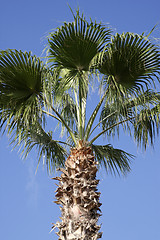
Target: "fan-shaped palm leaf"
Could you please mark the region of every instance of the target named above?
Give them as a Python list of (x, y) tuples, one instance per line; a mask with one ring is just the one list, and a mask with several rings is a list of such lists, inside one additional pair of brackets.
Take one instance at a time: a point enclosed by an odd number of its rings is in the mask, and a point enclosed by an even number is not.
[(7, 125), (10, 130), (16, 126), (16, 124), (19, 124), (19, 127), (22, 123), (27, 124), (32, 124), (36, 120), (40, 120), (42, 116), (42, 108), (43, 104), (40, 96), (42, 92), (43, 86), (43, 78), (44, 66), (41, 62), (39, 58), (33, 56), (29, 53), (15, 50), (8, 50), (0, 53), (0, 120), (2, 124), (7, 123)]
[(61, 68), (66, 68), (72, 71), (76, 70), (76, 72), (84, 70), (85, 71), (89, 70), (90, 63), (93, 58), (103, 47), (108, 41), (110, 37), (110, 30), (106, 30), (105, 27), (100, 24), (94, 23), (92, 21), (88, 23), (83, 16), (83, 14), (81, 18), (78, 10), (77, 13), (74, 17), (74, 22), (70, 23), (66, 23), (60, 28), (58, 28), (56, 32), (50, 34), (49, 40), (49, 58), (55, 62), (53, 63)]
[(126, 33), (127, 34), (117, 34), (112, 38), (111, 43), (104, 55), (100, 70), (103, 74), (112, 76), (116, 82), (128, 88), (142, 86), (144, 82), (147, 85), (154, 81), (154, 77), (159, 75), (160, 69), (160, 55), (157, 47), (148, 40), (145, 36), (136, 34)]

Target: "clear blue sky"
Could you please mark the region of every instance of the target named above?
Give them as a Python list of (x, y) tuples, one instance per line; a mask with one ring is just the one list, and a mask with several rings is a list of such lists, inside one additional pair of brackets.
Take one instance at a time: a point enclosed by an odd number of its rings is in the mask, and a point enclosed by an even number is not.
[[(160, 38), (160, 0), (136, 0), (132, 1), (126, 0), (97, 0), (81, 0), (77, 1), (65, 0), (30, 0), (26, 1), (10, 0), (1, 1), (0, 26), (0, 49), (4, 50), (8, 48), (30, 51), (39, 56), (40, 56), (45, 44), (45, 37), (50, 30), (60, 25), (64, 21), (72, 21), (72, 16), (67, 3), (74, 9), (79, 6), (86, 16), (111, 25), (114, 30), (120, 33), (126, 31), (141, 33), (152, 29), (155, 24), (159, 23), (158, 28), (153, 35)], [(98, 189), (102, 192), (101, 197), (103, 215), (100, 220), (102, 224), (103, 235), (102, 239), (117, 240), (160, 240), (160, 141), (158, 137), (155, 145), (155, 149), (148, 148), (145, 153), (137, 149), (135, 143), (126, 136), (122, 135), (119, 140), (114, 140), (113, 145), (118, 148), (121, 148), (135, 155), (136, 159), (132, 164), (132, 172), (125, 178), (114, 177), (110, 175), (106, 175), (105, 171), (100, 171), (98, 175), (101, 181)], [(46, 169), (40, 166), (37, 174), (35, 176), (36, 162), (36, 154), (33, 152), (25, 162), (21, 160), (16, 150), (12, 151), (5, 134), (0, 140), (0, 239), (7, 240), (26, 240), (31, 239), (45, 240), (58, 239), (53, 232), (49, 234), (52, 222), (57, 222), (60, 212), (57, 205), (53, 204), (55, 187), (54, 183), (47, 174)]]

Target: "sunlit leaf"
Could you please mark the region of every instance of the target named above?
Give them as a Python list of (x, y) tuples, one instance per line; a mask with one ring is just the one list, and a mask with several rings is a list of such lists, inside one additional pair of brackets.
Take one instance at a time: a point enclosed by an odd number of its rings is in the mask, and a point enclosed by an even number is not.
[(53, 64), (62, 68), (66, 68), (70, 70), (70, 71), (74, 70), (79, 71), (88, 71), (91, 61), (96, 54), (101, 51), (103, 47), (108, 41), (110, 37), (110, 30), (105, 28), (106, 27), (90, 20), (90, 23), (87, 22), (84, 17), (79, 15), (79, 11), (78, 10), (76, 16), (74, 16), (74, 21), (70, 23), (65, 23), (59, 28), (54, 32), (50, 34), (49, 39), (49, 58)]
[(148, 86), (154, 81), (154, 77), (157, 76), (159, 80), (160, 66), (160, 54), (157, 46), (151, 43), (145, 36), (129, 33), (119, 35), (118, 33), (112, 38), (110, 46), (107, 49), (104, 55), (102, 63), (100, 67), (100, 71), (104, 74), (112, 76), (117, 83), (122, 85), (127, 88), (137, 87), (145, 85)]

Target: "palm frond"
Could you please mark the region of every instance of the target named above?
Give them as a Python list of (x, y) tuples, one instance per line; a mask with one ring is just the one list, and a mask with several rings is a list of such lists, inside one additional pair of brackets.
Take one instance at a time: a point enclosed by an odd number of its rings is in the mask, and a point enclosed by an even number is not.
[(90, 63), (94, 56), (99, 52), (100, 52), (103, 47), (108, 41), (110, 37), (110, 30), (105, 28), (105, 26), (96, 23), (91, 20), (88, 24), (82, 13), (81, 17), (78, 10), (75, 17), (74, 15), (74, 21), (70, 23), (64, 23), (63, 27), (58, 28), (56, 32), (50, 34), (48, 41), (49, 43), (49, 59), (54, 62), (53, 64), (62, 68), (66, 68), (72, 71), (76, 70), (77, 72), (82, 71), (88, 71), (89, 69)]
[(112, 173), (120, 175), (120, 174), (124, 175), (128, 172), (130, 171), (130, 167), (131, 161), (132, 160), (134, 156), (122, 150), (113, 148), (113, 146), (109, 144), (107, 145), (92, 145), (92, 148), (94, 152), (96, 160), (97, 160), (101, 167), (105, 167), (106, 171)]
[[(160, 97), (159, 93), (157, 93), (151, 90), (148, 90), (144, 92), (143, 91), (138, 93), (134, 96), (135, 95), (132, 96), (117, 98), (115, 102), (114, 100), (113, 103), (107, 102), (106, 103), (102, 110), (100, 118), (100, 121), (102, 125), (102, 129), (108, 129), (110, 130), (105, 133), (109, 136), (112, 134), (113, 137), (115, 134), (115, 130), (119, 135), (119, 127), (121, 126), (115, 123), (123, 122), (122, 123), (123, 128), (129, 130), (127, 131), (131, 132), (131, 128), (134, 120), (132, 120), (138, 117), (139, 120), (139, 114), (140, 114), (144, 111), (150, 111), (152, 107), (157, 107), (160, 103)], [(130, 119), (130, 121), (125, 121), (125, 119)], [(111, 126), (116, 126), (112, 128)]]
[(30, 52), (29, 53), (15, 50), (7, 50), (0, 53), (0, 119), (1, 127), (5, 125), (8, 129), (9, 132), (14, 129), (18, 130), (22, 124), (28, 126), (36, 121), (42, 121), (43, 113), (42, 115), (43, 102), (41, 98), (39, 97), (42, 93), (43, 85), (43, 75), (45, 71), (45, 68), (40, 59), (35, 56), (32, 56)]
[(88, 141), (88, 139), (91, 133), (91, 129), (93, 125), (95, 119), (105, 99), (107, 94), (108, 94), (108, 91), (106, 91), (103, 96), (100, 100), (96, 107), (95, 108), (89, 119), (86, 127), (85, 136), (85, 140)]
[(107, 49), (103, 57), (102, 63), (100, 67), (100, 72), (108, 76), (112, 76), (115, 81), (123, 86), (127, 88), (140, 88), (144, 86), (148, 86), (155, 82), (155, 78), (156, 76), (159, 82), (160, 64), (160, 54), (158, 48), (155, 44), (152, 44), (148, 38), (142, 35), (135, 34), (129, 33), (119, 35), (118, 33), (112, 38), (110, 46)]
[(138, 146), (141, 146), (145, 148), (145, 150), (148, 144), (149, 146), (149, 141), (153, 147), (155, 136), (159, 134), (160, 118), (160, 100), (159, 103), (155, 106), (149, 109), (144, 109), (138, 114), (133, 122), (133, 129), (135, 141), (137, 142)]
[(20, 145), (21, 154), (23, 155), (23, 158), (26, 158), (31, 151), (32, 150), (36, 148), (36, 149), (38, 153), (38, 163), (37, 167), (38, 167), (40, 162), (46, 163), (47, 168), (49, 172), (53, 172), (51, 171), (57, 168), (57, 167), (64, 166), (65, 159), (67, 155), (67, 153), (66, 148), (62, 147), (63, 143), (66, 147), (66, 145), (67, 144), (60, 141), (53, 140), (52, 135), (54, 134), (50, 131), (45, 133), (45, 131), (39, 123), (35, 124), (37, 125), (32, 125), (29, 130), (23, 129), (20, 141), (17, 135), (15, 137), (13, 134), (11, 144), (14, 144), (15, 146), (16, 147)]

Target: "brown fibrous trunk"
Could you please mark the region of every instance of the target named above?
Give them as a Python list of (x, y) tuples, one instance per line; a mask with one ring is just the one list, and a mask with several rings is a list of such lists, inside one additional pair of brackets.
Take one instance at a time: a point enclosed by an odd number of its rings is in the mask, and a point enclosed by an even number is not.
[(53, 230), (56, 226), (60, 231), (56, 234), (59, 236), (59, 240), (96, 240), (102, 237), (102, 233), (98, 231), (100, 230), (100, 226), (96, 224), (100, 215), (100, 208), (101, 204), (99, 201), (100, 194), (97, 189), (97, 186), (100, 180), (96, 180), (97, 166), (92, 150), (91, 146), (81, 146), (71, 149), (70, 155), (65, 163), (65, 169), (61, 168), (60, 169), (62, 172), (61, 176), (53, 178), (59, 181), (59, 184), (55, 195), (57, 200), (56, 203), (63, 207), (60, 207), (62, 216), (60, 217), (61, 221), (53, 225)]

